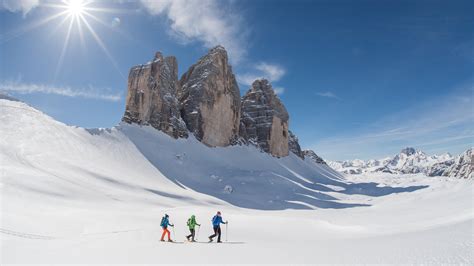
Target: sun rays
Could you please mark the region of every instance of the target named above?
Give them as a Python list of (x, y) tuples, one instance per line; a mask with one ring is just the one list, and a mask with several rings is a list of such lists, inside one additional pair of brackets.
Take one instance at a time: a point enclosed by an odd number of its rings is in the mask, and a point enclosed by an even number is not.
[(70, 44), (72, 35), (77, 34), (79, 37), (81, 47), (85, 48), (85, 35), (90, 34), (95, 42), (100, 48), (123, 79), (125, 77), (119, 68), (116, 62), (105, 43), (89, 21), (91, 19), (103, 25), (107, 26), (108, 24), (95, 15), (98, 13), (117, 13), (121, 11), (119, 10), (103, 7), (94, 7), (92, 0), (64, 0), (58, 3), (48, 2), (40, 5), (42, 7), (54, 10), (52, 14), (38, 21), (32, 23), (21, 28), (12, 31), (2, 36), (0, 42), (7, 42), (31, 31), (57, 21), (55, 27), (51, 30), (51, 34), (56, 34), (58, 29), (66, 27), (67, 30), (64, 37), (64, 41), (62, 45), (54, 74), (54, 82), (60, 74)]

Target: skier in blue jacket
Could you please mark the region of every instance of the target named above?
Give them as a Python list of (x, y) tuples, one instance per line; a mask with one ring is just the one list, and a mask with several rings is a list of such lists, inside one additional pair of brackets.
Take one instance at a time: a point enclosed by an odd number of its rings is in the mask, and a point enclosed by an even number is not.
[(164, 218), (163, 216), (160, 225), (162, 227), (163, 231), (161, 238), (162, 243), (163, 242), (166, 234), (167, 234), (168, 240), (168, 242), (173, 242), (170, 237), (170, 231), (166, 228), (168, 228), (168, 226), (174, 227), (174, 225), (169, 222), (169, 218), (168, 214), (165, 214)]
[(218, 236), (218, 240), (217, 243), (221, 243), (221, 231), (220, 224), (226, 224), (229, 222), (223, 222), (223, 220), (221, 216), (221, 212), (219, 210), (216, 215), (212, 218), (212, 221), (214, 233), (213, 235), (209, 236), (209, 242), (212, 242), (214, 237)]

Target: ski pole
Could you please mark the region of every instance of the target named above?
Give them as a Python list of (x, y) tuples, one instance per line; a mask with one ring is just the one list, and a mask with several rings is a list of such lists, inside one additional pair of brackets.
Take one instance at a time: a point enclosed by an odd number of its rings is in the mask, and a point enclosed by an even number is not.
[(173, 234), (173, 238), (176, 239), (175, 230), (174, 231), (174, 226), (172, 226)]
[(199, 225), (196, 237), (196, 241), (197, 241), (199, 237), (199, 233), (200, 227)]
[(226, 243), (228, 240), (228, 222), (226, 222)]

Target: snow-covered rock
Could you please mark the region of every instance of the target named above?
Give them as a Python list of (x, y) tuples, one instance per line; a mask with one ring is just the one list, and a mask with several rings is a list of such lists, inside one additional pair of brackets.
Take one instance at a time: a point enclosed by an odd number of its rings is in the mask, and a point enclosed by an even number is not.
[(326, 162), (312, 150), (303, 150), (302, 152), (305, 160), (309, 160), (313, 161), (313, 162), (318, 164), (322, 164), (326, 165)]
[(305, 155), (303, 152), (299, 143), (299, 140), (297, 136), (290, 130), (288, 130), (289, 137), (288, 139), (288, 143), (289, 151), (293, 152), (294, 154), (303, 159), (304, 159)]
[(451, 165), (443, 172), (443, 176), (455, 177), (460, 178), (473, 178), (474, 176), (474, 170), (473, 172), (474, 165), (473, 152), (473, 148), (470, 148), (463, 153), (459, 155), (453, 160)]

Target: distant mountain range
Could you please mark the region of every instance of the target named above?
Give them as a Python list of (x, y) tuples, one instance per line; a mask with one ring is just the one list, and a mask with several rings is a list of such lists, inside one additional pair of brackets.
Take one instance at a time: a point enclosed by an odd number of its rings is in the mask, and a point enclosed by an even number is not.
[(382, 172), (396, 174), (408, 174), (423, 173), (429, 176), (445, 176), (461, 178), (473, 178), (473, 149), (472, 147), (461, 154), (455, 157), (448, 153), (440, 155), (428, 155), (422, 151), (409, 147), (404, 149), (398, 154), (393, 157), (389, 157), (381, 159), (364, 161), (359, 159), (343, 161), (329, 161), (327, 165), (340, 172), (346, 174), (357, 174), (378, 172)]

